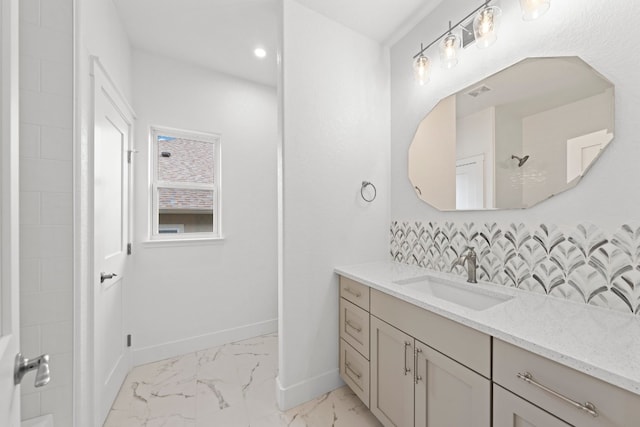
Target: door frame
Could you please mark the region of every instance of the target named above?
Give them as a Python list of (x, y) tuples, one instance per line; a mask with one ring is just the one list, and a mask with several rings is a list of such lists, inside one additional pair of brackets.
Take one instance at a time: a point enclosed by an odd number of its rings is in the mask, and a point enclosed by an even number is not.
[[(84, 44), (81, 36), (83, 32), (82, 14), (84, 6), (80, 0), (73, 0), (73, 57), (74, 80), (73, 111), (73, 189), (74, 234), (73, 255), (74, 330), (73, 359), (73, 412), (74, 426), (93, 426), (95, 422), (96, 410), (94, 402), (94, 341), (93, 337), (94, 325), (94, 271), (93, 267), (94, 253), (93, 228), (94, 216), (93, 201), (94, 193), (92, 185), (93, 169), (94, 111), (94, 70), (99, 67), (112, 87), (125, 111), (135, 120), (136, 116), (134, 111), (113, 81), (99, 57), (91, 55)], [(132, 196), (133, 175), (132, 173), (129, 186), (130, 210), (131, 216)], [(134, 138), (132, 129), (130, 138)], [(129, 146), (133, 148), (132, 139)], [(129, 231), (131, 235), (131, 218)]]
[[(0, 119), (0, 187), (1, 212), (0, 217), (1, 237), (0, 264), (2, 265), (0, 279), (0, 311), (2, 317), (0, 321), (0, 351), (2, 356), (10, 358), (12, 371), (16, 353), (20, 349), (19, 282), (19, 128), (19, 20), (18, 14), (19, 6), (18, 0), (0, 0), (2, 22), (0, 40), (2, 47), (2, 69), (0, 73), (1, 96)], [(13, 392), (16, 400), (8, 408), (13, 423), (20, 420), (20, 391), (18, 386), (14, 386), (12, 380)]]
[[(482, 209), (486, 208), (487, 204), (487, 198), (485, 168), (485, 153), (481, 153), (476, 155), (459, 158), (456, 159), (456, 188), (457, 186), (457, 167), (463, 167), (473, 165), (480, 165), (480, 176), (476, 177), (476, 182), (481, 181), (481, 187), (482, 195), (481, 199), (482, 207), (477, 209), (477, 207), (464, 209), (465, 210), (475, 210)], [(460, 209), (457, 205), (455, 209)], [(456, 189), (456, 198), (457, 196), (457, 187)]]

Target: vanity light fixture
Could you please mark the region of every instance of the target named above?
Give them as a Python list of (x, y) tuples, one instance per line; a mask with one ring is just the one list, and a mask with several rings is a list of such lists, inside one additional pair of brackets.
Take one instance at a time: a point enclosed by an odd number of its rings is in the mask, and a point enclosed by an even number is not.
[[(486, 48), (495, 42), (497, 38), (497, 31), (500, 23), (501, 9), (491, 4), (495, 0), (486, 0), (454, 25), (449, 20), (449, 29), (443, 33), (425, 47), (422, 43), (420, 51), (413, 56), (414, 77), (421, 86), (428, 82), (431, 68), (431, 59), (424, 53), (433, 45), (442, 40), (439, 47), (441, 64), (443, 68), (453, 68), (458, 62), (459, 50), (461, 42), (460, 37), (453, 32), (458, 27), (470, 34), (469, 18), (473, 17), (473, 35), (478, 48)], [(519, 0), (522, 10), (522, 16), (525, 21), (536, 19), (546, 12), (550, 5), (550, 0)]]
[(440, 54), (441, 64), (443, 68), (449, 69), (454, 67), (458, 62), (458, 52), (461, 44), (460, 39), (457, 35), (452, 33), (451, 21), (449, 21), (449, 32), (442, 40), (440, 44)]
[(495, 6), (489, 6), (489, 0), (484, 4), (484, 8), (475, 16), (473, 23), (474, 37), (478, 48), (486, 48), (493, 44), (497, 39), (497, 30), (499, 25), (501, 10)]
[(431, 62), (429, 58), (421, 53), (415, 59), (413, 66), (414, 66), (414, 73), (416, 81), (421, 85), (423, 85), (429, 82), (431, 69)]
[(522, 11), (522, 17), (524, 21), (529, 21), (537, 19), (541, 16), (547, 12), (550, 7), (550, 0), (520, 0), (520, 3)]
[(257, 58), (261, 59), (265, 58), (267, 53), (265, 49), (260, 47), (258, 47), (254, 49), (254, 54)]

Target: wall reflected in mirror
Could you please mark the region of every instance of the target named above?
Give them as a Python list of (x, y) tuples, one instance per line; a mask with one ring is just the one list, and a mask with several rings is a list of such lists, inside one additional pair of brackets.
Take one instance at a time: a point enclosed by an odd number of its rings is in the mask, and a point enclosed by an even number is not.
[(465, 210), (527, 208), (575, 186), (589, 169), (614, 137), (614, 85), (578, 57), (527, 58), (440, 101), (419, 124), (409, 149), (409, 177), (418, 198), (441, 210)]

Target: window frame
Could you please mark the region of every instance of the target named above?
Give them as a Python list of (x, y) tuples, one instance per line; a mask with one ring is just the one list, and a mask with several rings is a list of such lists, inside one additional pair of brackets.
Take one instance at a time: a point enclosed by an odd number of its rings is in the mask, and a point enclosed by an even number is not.
[[(149, 139), (149, 213), (149, 240), (157, 242), (166, 241), (211, 240), (222, 239), (221, 218), (222, 214), (221, 179), (221, 135), (216, 133), (209, 133), (158, 126), (150, 126)], [(213, 155), (214, 181), (212, 185), (208, 184), (168, 181), (161, 181), (158, 177), (158, 163), (157, 159), (158, 147), (158, 136), (166, 136), (212, 144)], [(172, 188), (213, 191), (213, 228), (211, 232), (178, 233), (159, 233), (159, 188)]]

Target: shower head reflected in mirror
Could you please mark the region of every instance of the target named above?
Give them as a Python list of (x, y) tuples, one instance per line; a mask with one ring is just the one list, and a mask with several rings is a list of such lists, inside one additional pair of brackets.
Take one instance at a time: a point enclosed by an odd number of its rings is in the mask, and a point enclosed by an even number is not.
[(526, 155), (522, 157), (519, 157), (515, 155), (513, 155), (512, 154), (511, 159), (515, 159), (518, 160), (518, 167), (522, 167), (526, 162), (529, 158), (529, 155)]

